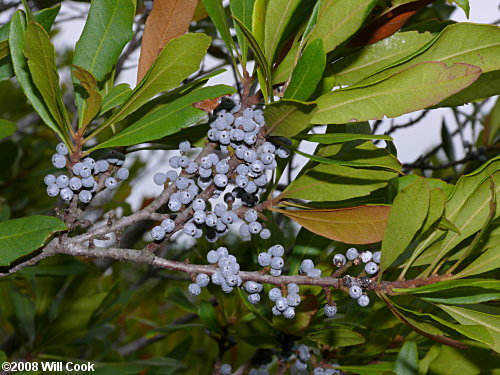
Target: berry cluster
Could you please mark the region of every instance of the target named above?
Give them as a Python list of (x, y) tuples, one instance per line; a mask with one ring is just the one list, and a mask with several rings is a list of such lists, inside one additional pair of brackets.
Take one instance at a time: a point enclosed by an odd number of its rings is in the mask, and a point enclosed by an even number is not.
[(299, 294), (299, 287), (296, 283), (287, 284), (286, 291), (286, 296), (283, 296), (282, 291), (278, 288), (272, 288), (269, 292), (269, 299), (275, 303), (272, 309), (272, 313), (276, 316), (284, 315), (282, 316), (286, 318), (290, 319), (294, 318), (295, 314), (295, 309), (300, 303), (301, 299)]
[[(172, 170), (155, 174), (153, 178), (156, 184), (165, 187), (171, 184), (175, 185), (175, 192), (169, 196), (168, 207), (172, 214), (177, 214), (190, 205), (194, 212), (192, 217), (182, 227), (183, 234), (199, 239), (204, 233), (207, 240), (213, 243), (228, 232), (230, 225), (239, 223), (239, 234), (244, 238), (259, 234), (262, 239), (269, 239), (272, 233), (258, 221), (260, 215), (252, 207), (259, 203), (259, 190), (267, 185), (266, 171), (275, 169), (277, 165), (275, 156), (285, 158), (289, 156), (289, 150), (265, 140), (260, 134), (265, 125), (263, 111), (259, 109), (247, 108), (242, 111), (239, 105), (233, 103), (230, 111), (222, 110), (218, 112), (208, 131), (208, 139), (216, 145), (216, 149), (210, 153), (192, 160), (187, 156), (192, 147), (188, 141), (184, 141), (179, 144), (180, 156), (174, 156), (169, 159), (169, 164)], [(163, 224), (153, 229), (153, 239), (162, 240), (169, 232)], [(197, 196), (202, 189), (205, 193), (203, 199)], [(224, 203), (211, 201), (223, 197)]]
[(321, 270), (317, 268), (315, 268), (314, 262), (310, 259), (304, 259), (301, 263), (299, 270), (300, 273), (309, 276), (307, 277), (317, 278), (321, 277)]
[(263, 267), (270, 267), (270, 274), (273, 276), (280, 276), (284, 265), (284, 261), (282, 257), (284, 254), (284, 249), (282, 245), (275, 245), (270, 247), (267, 252), (263, 252), (258, 255), (258, 263)]
[(216, 285), (220, 285), (222, 289), (225, 293), (230, 293), (234, 287), (241, 286), (242, 282), (241, 277), (237, 275), (241, 269), (234, 256), (229, 254), (227, 248), (223, 247), (219, 247), (216, 251), (212, 250), (207, 253), (207, 259), (209, 263), (217, 264), (219, 268), (216, 272), (212, 274), (212, 282)]
[[(44, 181), (47, 186), (47, 194), (51, 197), (55, 197), (59, 195), (64, 201), (70, 201), (76, 196), (83, 203), (89, 203), (94, 195), (99, 189), (99, 183), (102, 177), (103, 179), (104, 188), (115, 189), (119, 181), (127, 179), (129, 175), (128, 169), (124, 167), (119, 168), (124, 162), (124, 155), (112, 150), (106, 159), (98, 160), (88, 157), (77, 163), (71, 166), (69, 158), (69, 151), (64, 143), (59, 143), (56, 148), (56, 153), (52, 157), (52, 163), (56, 168), (60, 169), (68, 167), (69, 175), (61, 174), (57, 176), (49, 174), (44, 177)], [(115, 171), (115, 177), (110, 176), (113, 171)]]

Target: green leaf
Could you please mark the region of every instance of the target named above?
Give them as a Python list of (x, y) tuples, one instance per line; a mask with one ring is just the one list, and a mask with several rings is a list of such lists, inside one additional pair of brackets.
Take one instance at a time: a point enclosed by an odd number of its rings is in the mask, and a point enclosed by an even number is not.
[(132, 37), (133, 33), (132, 27), (135, 13), (135, 1), (131, 0), (102, 0), (98, 1), (92, 1), (87, 20), (80, 38), (76, 45), (72, 64), (82, 67), (92, 74), (99, 82), (103, 81), (108, 73), (110, 73), (125, 45), (129, 42)]
[(441, 128), (441, 137), (442, 141), (443, 149), (449, 161), (451, 162), (455, 160), (455, 151), (451, 134), (449, 132), (445, 121), (443, 117)]
[(298, 134), (294, 136), (295, 139), (308, 141), (311, 142), (316, 142), (322, 144), (334, 144), (360, 140), (375, 140), (373, 139), (388, 141), (393, 141), (392, 137), (385, 135), (368, 135), (362, 134), (340, 133), (328, 133), (326, 134)]
[[(326, 164), (320, 164), (308, 170), (298, 178), (292, 181), (290, 185), (280, 194), (280, 199), (288, 198), (309, 200), (318, 202), (321, 201), (339, 201), (368, 195), (373, 191), (386, 186), (388, 181), (397, 176), (397, 173), (390, 171), (347, 167), (349, 166)], [(355, 185), (352, 181), (356, 181)]]
[(0, 140), (7, 137), (11, 136), (17, 129), (17, 125), (14, 123), (10, 121), (4, 119), (0, 119)]
[(310, 35), (310, 41), (317, 39), (322, 39), (325, 45), (325, 49), (327, 53), (332, 51), (356, 32), (362, 25), (377, 2), (376, 0), (359, 0), (354, 2), (350, 0), (324, 0), (321, 5), (315, 27)]
[(363, 365), (353, 365), (339, 366), (338, 369), (345, 371), (349, 373), (364, 375), (392, 375), (393, 363), (391, 362), (380, 362), (371, 364)]
[(0, 59), (2, 59), (8, 56), (9, 56), (9, 51), (8, 40), (4, 40), (0, 41)]
[(33, 81), (43, 98), (52, 116), (63, 130), (69, 126), (69, 118), (63, 103), (61, 92), (59, 85), (59, 76), (56, 65), (55, 54), (55, 50), (46, 31), (38, 23), (29, 22), (24, 35), (25, 43), (23, 51), (26, 58)]
[[(255, 2), (255, 0), (242, 0), (240, 1), (230, 1), (231, 13), (237, 18), (245, 25), (247, 29), (252, 30), (252, 14)], [(248, 51), (248, 44), (243, 32), (240, 27), (236, 23), (235, 29), (241, 53), (241, 61), (244, 68), (246, 66)]]
[(265, 17), (267, 2), (267, 0), (255, 0), (254, 7), (252, 14), (252, 26), (250, 34), (254, 36), (257, 46), (263, 47), (264, 43), (265, 29)]
[(467, 17), (468, 19), (470, 14), (470, 9), (469, 0), (448, 0), (448, 3), (454, 2), (456, 4), (462, 9)]
[(337, 347), (350, 346), (357, 345), (361, 344), (365, 342), (365, 338), (360, 334), (354, 331), (348, 329), (338, 328), (331, 328), (327, 330), (310, 333), (305, 337), (310, 340), (322, 344)]
[(473, 356), (465, 355), (464, 350), (458, 350), (449, 346), (443, 345), (440, 350), (434, 361), (430, 364), (428, 374), (449, 374), (472, 375), (476, 375), (482, 373), (482, 365), (475, 363)]
[(223, 5), (221, 0), (202, 0), (204, 7), (218, 31), (226, 45), (231, 56), (233, 55), (233, 51), (234, 45), (232, 37), (229, 28), (228, 20), (227, 20)]
[(174, 303), (179, 306), (185, 310), (196, 314), (198, 310), (196, 306), (189, 300), (181, 289), (177, 287), (171, 287), (166, 290), (165, 295), (169, 301)]
[(195, 108), (192, 104), (207, 99), (211, 99), (234, 93), (234, 88), (229, 86), (221, 85), (217, 85), (196, 90), (171, 102), (159, 109), (145, 116), (109, 139), (93, 147), (89, 152), (102, 148), (133, 145), (159, 139), (171, 134), (173, 134), (195, 123), (207, 114), (202, 110)]
[(123, 104), (123, 103), (128, 97), (131, 93), (131, 89), (129, 85), (125, 83), (123, 83), (113, 87), (102, 99), (102, 103), (100, 113), (99, 111), (99, 116), (116, 107)]
[[(424, 233), (434, 224), (441, 218), (444, 211), (445, 201), (445, 195), (443, 191), (439, 188), (435, 188), (430, 190), (429, 210), (426, 217), (421, 230), (421, 233)], [(428, 182), (428, 179), (425, 180)]]
[(432, 45), (422, 53), (410, 60), (402, 64), (383, 71), (365, 80), (366, 83), (377, 81), (402, 71), (418, 63), (430, 61), (437, 61), (446, 63), (447, 67), (455, 63), (459, 63), (470, 64), (481, 68), (482, 74), (500, 69), (500, 61), (496, 58), (500, 52), (500, 27), (492, 25), (477, 24), (469, 23), (455, 23), (445, 28)]
[(436, 292), (441, 291), (448, 291), (454, 288), (471, 287), (483, 288), (488, 289), (500, 290), (500, 281), (496, 280), (482, 279), (468, 279), (464, 280), (447, 280), (438, 282), (433, 284), (421, 286), (413, 288), (393, 288), (393, 292), (403, 293), (420, 294), (424, 294)]
[(79, 127), (85, 127), (96, 117), (100, 110), (101, 106), (102, 99), (101, 95), (98, 90), (97, 82), (93, 75), (85, 69), (79, 66), (74, 65), (73, 76), (79, 81), (81, 86), (86, 90), (87, 94), (84, 104), (82, 108), (82, 117), (79, 118)]
[(218, 320), (216, 311), (212, 304), (206, 301), (202, 301), (198, 307), (198, 314), (200, 318), (208, 329), (217, 334), (223, 334), (222, 328)]
[(310, 122), (313, 116), (314, 111), (316, 107), (315, 103), (307, 103), (290, 100), (282, 100), (267, 106), (264, 110), (264, 114), (266, 122), (267, 134), (274, 136), (280, 136), (291, 137), (312, 126)]
[(490, 271), (500, 268), (500, 246), (496, 246), (491, 248), (486, 251), (473, 262), (469, 265), (462, 271), (455, 275), (455, 278), (458, 278), (476, 275)]
[(164, 48), (140, 83), (136, 87), (124, 103), (99, 129), (101, 129), (113, 123), (121, 120), (136, 110), (157, 94), (176, 87), (186, 78), (197, 70), (210, 44), (211, 39), (207, 35), (199, 33), (189, 33), (177, 38), (171, 39)]
[(44, 123), (48, 126), (69, 146), (69, 141), (66, 135), (52, 116), (47, 106), (34, 83), (30, 74), (27, 61), (23, 53), (25, 43), (24, 32), (26, 28), (25, 17), (22, 11), (17, 11), (12, 18), (9, 37), (9, 43), (11, 54), (12, 63), (17, 80), (22, 90)]
[(318, 108), (313, 118), (313, 123), (322, 124), (337, 124), (377, 119), (381, 119), (385, 116), (394, 117), (420, 109), (428, 107), (439, 102), (473, 83), (481, 73), (481, 69), (471, 65), (457, 63), (447, 68), (446, 63), (432, 62), (422, 62), (386, 79), (363, 87), (337, 90), (322, 96), (317, 100)]
[(419, 51), (428, 44), (434, 37), (430, 32), (420, 33), (416, 31), (409, 31), (407, 32), (399, 32), (374, 44), (366, 46), (360, 50), (337, 61), (332, 66), (337, 85), (352, 85), (398, 62)]
[[(254, 53), (254, 58), (258, 66), (261, 70), (262, 77), (259, 76), (259, 81), (261, 85), (266, 90), (262, 90), (264, 94), (270, 97), (272, 95), (271, 72), (270, 66), (268, 61), (265, 56), (259, 44), (250, 31), (246, 27), (241, 20), (233, 16), (233, 18), (236, 23), (242, 31), (247, 41)], [(257, 5), (259, 0), (254, 4)]]
[(305, 49), (297, 63), (297, 65), (293, 71), (291, 79), (283, 97), (285, 99), (306, 100), (312, 95), (315, 90), (317, 85), (321, 78), (326, 65), (326, 55), (322, 39), (318, 39), (307, 45)]
[(485, 328), (491, 337), (484, 337), (483, 340), (477, 340), (489, 345), (493, 349), (497, 352), (500, 352), (500, 317), (472, 310), (459, 307), (438, 304), (439, 307), (450, 315), (461, 324), (465, 327), (478, 325)]
[(289, 79), (295, 67), (297, 57), (299, 53), (301, 46), (299, 43), (294, 43), (291, 47), (287, 54), (278, 66), (272, 73), (272, 84), (275, 85), (281, 83), (283, 83)]
[[(482, 228), (488, 222), (490, 215), (490, 206), (492, 198), (491, 193), (490, 180), (486, 180), (469, 195), (467, 201), (463, 202), (459, 210), (453, 215), (448, 213), (448, 204), (445, 208), (445, 217), (452, 221), (459, 231), (458, 233), (454, 231), (448, 231), (444, 239), (439, 252), (435, 254), (436, 260), (431, 267), (435, 264), (452, 249), (461, 242)], [(493, 178), (495, 182), (495, 187), (496, 203), (497, 207), (495, 217), (500, 213), (500, 171), (493, 173)]]
[(13, 261), (20, 257), (24, 256), (41, 247), (45, 242), (53, 233), (66, 230), (65, 224), (60, 220), (54, 217), (35, 215), (27, 217), (0, 222), (0, 266), (7, 266)]
[(413, 341), (406, 341), (400, 350), (396, 358), (394, 365), (394, 372), (399, 375), (413, 375), (417, 374), (418, 370), (418, 353), (417, 344)]
[[(384, 272), (406, 249), (415, 235), (423, 225), (429, 209), (430, 191), (429, 187), (425, 179), (420, 179), (411, 184), (400, 192), (395, 198), (388, 221), (387, 229), (384, 235), (381, 251), (380, 273)], [(411, 211), (411, 215), (407, 214)]]
[(272, 64), (279, 43), (284, 32), (294, 13), (301, 1), (299, 0), (269, 0), (266, 7), (265, 20), (265, 24), (264, 28), (265, 32), (264, 43), (264, 53), (268, 61)]

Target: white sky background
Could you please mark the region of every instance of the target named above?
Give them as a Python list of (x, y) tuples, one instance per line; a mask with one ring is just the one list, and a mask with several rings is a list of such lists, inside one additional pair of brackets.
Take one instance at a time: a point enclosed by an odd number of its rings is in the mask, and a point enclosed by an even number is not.
[[(412, 162), (420, 155), (440, 142), (440, 134), (442, 118), (445, 117), (450, 133), (458, 127), (449, 109), (438, 109), (432, 111), (419, 125), (397, 131), (392, 134), (398, 151), (398, 157), (401, 162)], [(150, 160), (148, 167), (138, 184), (134, 186), (133, 193), (128, 200), (135, 206), (139, 204), (142, 196), (152, 196), (160, 192), (161, 188), (153, 184), (152, 175), (159, 171), (165, 171), (166, 160), (163, 153), (158, 153), (158, 158), (151, 158), (150, 152), (141, 156), (146, 160)], [(489, 23), (497, 21), (500, 17), (500, 0), (470, 0), (471, 13), (468, 20), (463, 11), (459, 9), (452, 14), (452, 19), (462, 22)], [(73, 48), (83, 29), (84, 21), (80, 20), (72, 20), (59, 25), (61, 30), (54, 40), (57, 49)], [(126, 69), (120, 76), (116, 83), (128, 83), (133, 87), (135, 87), (138, 55), (136, 51), (125, 65)], [(72, 2), (62, 2), (61, 18), (66, 18), (80, 13), (82, 8), (87, 8), (87, 4)], [(229, 71), (210, 80), (208, 84), (227, 83), (234, 82), (233, 74)], [(417, 116), (418, 112), (412, 114), (408, 114), (395, 119), (395, 124), (402, 124)], [(377, 133), (383, 133), (390, 125), (390, 120), (386, 120)], [(462, 150), (459, 137), (455, 137), (457, 151)], [(466, 139), (472, 139), (471, 129), (466, 129)], [(470, 112), (470, 106), (465, 105), (464, 110)], [(457, 152), (457, 159), (464, 155)], [(214, 64), (218, 63), (213, 59)]]

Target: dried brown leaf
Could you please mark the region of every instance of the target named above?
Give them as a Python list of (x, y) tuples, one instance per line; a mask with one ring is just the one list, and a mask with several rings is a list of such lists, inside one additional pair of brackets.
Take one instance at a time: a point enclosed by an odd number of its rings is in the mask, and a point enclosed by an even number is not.
[(187, 32), (192, 19), (198, 4), (198, 0), (154, 0), (153, 8), (146, 22), (141, 47), (138, 70), (137, 82), (140, 82), (156, 58), (167, 43), (172, 39), (181, 36)]

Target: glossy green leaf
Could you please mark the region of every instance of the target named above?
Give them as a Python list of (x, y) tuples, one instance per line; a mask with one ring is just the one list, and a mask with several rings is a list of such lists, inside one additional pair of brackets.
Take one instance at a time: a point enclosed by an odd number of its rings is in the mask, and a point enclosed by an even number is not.
[(224, 9), (223, 5), (222, 0), (202, 0), (205, 8), (209, 16), (226, 45), (230, 54), (232, 55), (234, 46), (233, 40), (231, 34), (229, 30), (229, 26)]
[(394, 372), (399, 375), (415, 375), (418, 371), (418, 351), (416, 342), (412, 341), (406, 341), (400, 350), (396, 358), (394, 365)]
[(359, 140), (378, 140), (393, 141), (392, 137), (385, 135), (368, 135), (362, 134), (340, 133), (329, 133), (325, 134), (299, 134), (294, 136), (295, 139), (303, 140), (311, 142), (316, 142), (322, 144), (333, 144), (342, 143)]
[(497, 245), (496, 247), (493, 247), (486, 251), (475, 260), (462, 271), (457, 274), (456, 278), (471, 276), (476, 275), (490, 271), (500, 268), (500, 246)]
[(290, 21), (294, 12), (300, 4), (301, 0), (269, 0), (267, 3), (265, 17), (265, 24), (264, 28), (265, 32), (264, 43), (264, 53), (268, 61), (272, 64), (279, 43), (287, 25)]
[[(490, 183), (489, 179), (482, 182), (481, 185), (470, 194), (467, 201), (463, 202), (460, 208), (455, 215), (448, 215), (448, 204), (446, 208), (445, 216), (455, 225), (459, 232), (449, 231), (444, 239), (440, 250), (436, 255), (436, 263), (452, 249), (462, 241), (481, 229), (489, 219), (490, 213), (490, 205), (492, 197)], [(496, 205), (497, 203), (496, 215), (500, 214), (500, 171), (493, 173), (495, 183)]]
[(189, 33), (169, 41), (142, 80), (136, 87), (124, 103), (100, 128), (101, 129), (113, 123), (121, 120), (136, 110), (157, 94), (171, 89), (176, 87), (186, 78), (197, 70), (210, 44), (211, 39), (207, 35), (199, 33)]
[(218, 320), (216, 311), (212, 304), (206, 301), (201, 301), (198, 307), (198, 314), (200, 318), (208, 329), (213, 332), (217, 334), (223, 334), (222, 328)]
[(59, 76), (56, 65), (55, 54), (55, 50), (46, 31), (38, 23), (29, 22), (24, 35), (25, 41), (23, 52), (26, 58), (33, 81), (44, 100), (52, 116), (62, 129), (69, 126), (69, 119), (62, 100), (62, 96), (59, 84)]
[[(259, 44), (250, 30), (246, 28), (242, 21), (237, 18), (233, 16), (234, 21), (240, 28), (250, 47), (254, 53), (254, 58), (260, 70), (258, 71), (259, 75), (259, 82), (266, 90), (262, 90), (264, 95), (270, 96), (272, 95), (271, 74), (270, 65)], [(257, 1), (255, 4), (257, 5)]]
[(171, 287), (166, 290), (165, 295), (169, 301), (174, 303), (179, 306), (185, 310), (196, 314), (198, 310), (196, 306), (189, 300), (181, 289), (177, 287)]
[(393, 291), (400, 293), (407, 293), (416, 294), (429, 293), (441, 291), (446, 291), (450, 290), (454, 288), (458, 288), (467, 287), (467, 286), (480, 288), (500, 290), (500, 281), (496, 280), (484, 279), (467, 279), (463, 280), (447, 280), (438, 282), (433, 284), (421, 286), (413, 288), (394, 288)]
[(429, 61), (438, 61), (446, 63), (447, 67), (455, 63), (461, 63), (470, 64), (481, 68), (482, 74), (500, 69), (500, 63), (496, 57), (500, 52), (500, 27), (492, 25), (465, 23), (455, 23), (445, 28), (433, 44), (422, 53), (410, 60), (402, 64), (383, 71), (369, 78), (365, 82), (374, 82), (393, 75), (406, 69), (418, 63)]
[(335, 347), (339, 347), (357, 345), (361, 344), (365, 342), (365, 338), (360, 334), (354, 331), (348, 329), (336, 328), (330, 328), (330, 329), (322, 331), (310, 333), (307, 335), (307, 339), (318, 343)]
[(84, 101), (82, 109), (82, 117), (79, 118), (79, 127), (87, 126), (96, 116), (99, 112), (101, 107), (102, 99), (101, 95), (98, 90), (97, 82), (93, 75), (85, 69), (79, 66), (73, 66), (73, 75), (80, 83), (80, 84), (85, 90), (87, 94)]
[(0, 140), (7, 137), (11, 136), (17, 129), (17, 125), (14, 123), (10, 121), (4, 119), (0, 119)]
[(252, 14), (252, 24), (251, 33), (254, 37), (257, 44), (263, 49), (264, 44), (265, 26), (265, 17), (267, 2), (267, 0), (255, 0), (254, 7)]
[(470, 10), (469, 0), (448, 0), (448, 2), (453, 2), (461, 8), (464, 12), (467, 17), (468, 18), (469, 18)]
[(267, 134), (274, 136), (280, 136), (291, 137), (312, 126), (310, 122), (313, 116), (316, 105), (313, 103), (307, 103), (290, 100), (282, 100), (267, 106), (264, 111), (265, 121), (266, 119)]
[(272, 73), (272, 83), (273, 85), (285, 82), (289, 79), (294, 69), (296, 62), (296, 58), (298, 58), (299, 51), (300, 47), (300, 43), (294, 43), (291, 47), (287, 54), (278, 66)]
[(436, 357), (429, 366), (428, 375), (437, 374), (450, 374), (459, 373), (462, 375), (476, 375), (481, 373), (484, 362), (481, 364), (475, 363), (473, 356), (468, 355), (462, 350), (458, 350), (449, 346), (443, 345)]
[(337, 85), (352, 85), (383, 69), (388, 67), (402, 59), (406, 59), (410, 55), (416, 53), (429, 44), (434, 37), (431, 33), (420, 33), (416, 31), (410, 31), (406, 32), (399, 32), (374, 44), (366, 46), (360, 50), (337, 61), (332, 66)]
[(430, 190), (429, 205), (429, 210), (422, 226), (421, 233), (424, 233), (434, 224), (442, 217), (444, 211), (445, 201), (446, 198), (444, 192), (439, 188), (435, 188)]
[(103, 81), (108, 73), (110, 73), (125, 45), (129, 42), (132, 37), (133, 33), (132, 27), (135, 13), (135, 1), (131, 0), (103, 0), (99, 1), (92, 1), (87, 20), (80, 38), (76, 45), (72, 63), (82, 67), (92, 74), (99, 82)]
[(35, 215), (32, 216), (0, 222), (0, 266), (8, 266), (13, 261), (20, 257), (28, 254), (42, 246), (45, 242), (53, 233), (66, 230), (65, 224), (60, 220), (54, 217)]
[(8, 40), (4, 40), (0, 41), (0, 59), (2, 59), (8, 56), (9, 56), (9, 51)]
[[(421, 179), (414, 182), (400, 192), (395, 198), (388, 221), (387, 229), (384, 235), (381, 251), (380, 273), (384, 272), (406, 249), (416, 234), (422, 226), (429, 210), (430, 192), (429, 187), (425, 179)], [(413, 214), (408, 215), (409, 211)]]
[(304, 51), (299, 59), (295, 68), (293, 71), (291, 79), (283, 97), (284, 99), (307, 100), (315, 90), (317, 85), (321, 78), (326, 65), (326, 55), (322, 39), (318, 39), (307, 45)]
[(313, 123), (322, 124), (337, 124), (377, 119), (381, 119), (385, 116), (394, 117), (428, 107), (439, 102), (473, 83), (481, 73), (481, 69), (471, 65), (457, 63), (447, 68), (445, 63), (433, 62), (423, 62), (405, 70), (380, 82), (357, 88), (337, 90), (322, 96), (317, 100), (318, 108), (313, 118)]
[(142, 118), (107, 140), (92, 148), (89, 152), (102, 148), (133, 145), (159, 139), (171, 134), (173, 134), (195, 123), (207, 114), (202, 110), (195, 108), (193, 104), (202, 100), (211, 99), (234, 93), (234, 88), (223, 85), (216, 86), (206, 87), (192, 92), (175, 100), (156, 111)]
[(354, 2), (350, 0), (323, 0), (320, 8), (317, 21), (314, 30), (311, 32), (309, 41), (313, 41), (318, 38), (324, 40), (325, 49), (327, 53), (333, 50), (343, 42), (353, 35), (362, 25), (377, 2), (376, 0), (359, 0)]
[(52, 116), (47, 106), (34, 83), (30, 74), (27, 61), (23, 53), (25, 43), (24, 32), (26, 28), (24, 12), (18, 10), (12, 17), (9, 37), (9, 41), (12, 63), (17, 80), (21, 88), (33, 107), (39, 115), (43, 122), (53, 130), (68, 145), (69, 141), (59, 125)]
[[(377, 170), (373, 169), (355, 168), (339, 165), (321, 164), (310, 169), (294, 181), (281, 193), (280, 198), (284, 198), (301, 199), (315, 201), (338, 201), (367, 195), (376, 190), (385, 186), (389, 180), (397, 176), (396, 172)], [(352, 181), (356, 181), (355, 185)]]
[[(230, 1), (230, 6), (232, 14), (237, 18), (245, 25), (247, 29), (252, 30), (252, 16), (255, 0), (242, 0), (240, 1)], [(239, 26), (235, 24), (235, 29), (240, 49), (241, 55), (242, 65), (245, 66), (247, 61), (248, 49), (248, 44), (246, 38), (243, 34), (243, 32)]]
[(485, 328), (489, 334), (489, 337), (485, 337), (485, 339), (480, 341), (489, 344), (496, 352), (500, 352), (500, 317), (476, 311), (455, 306), (451, 306), (438, 304), (439, 307), (450, 315), (461, 324), (465, 327), (478, 325)]
[(123, 83), (113, 87), (102, 99), (102, 103), (101, 108), (99, 115), (101, 115), (114, 108), (120, 105), (125, 101), (132, 91), (129, 85), (125, 83)]

